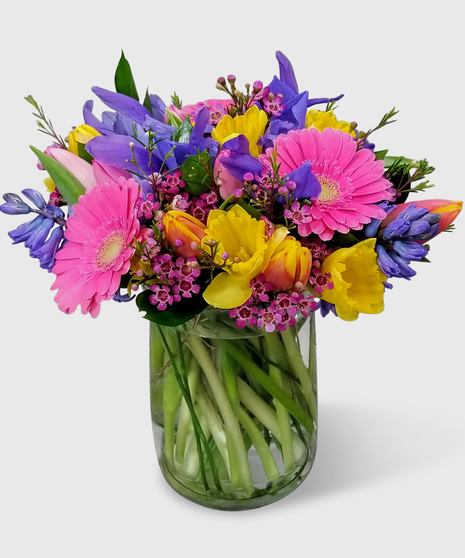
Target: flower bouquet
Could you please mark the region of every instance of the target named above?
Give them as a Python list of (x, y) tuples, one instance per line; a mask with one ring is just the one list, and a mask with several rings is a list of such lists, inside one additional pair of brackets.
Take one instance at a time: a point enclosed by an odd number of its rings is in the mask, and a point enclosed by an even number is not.
[(393, 122), (397, 111), (391, 110), (372, 128), (362, 132), (356, 123), (337, 120), (335, 104), (343, 97), (311, 98), (306, 90), (300, 93), (291, 63), (278, 51), (279, 75), (266, 86), (260, 80), (239, 89), (234, 75), (218, 78), (216, 87), (224, 97), (184, 106), (175, 92), (168, 107), (158, 96), (147, 93), (141, 103), (129, 64), (122, 53), (115, 75), (115, 92), (94, 86), (93, 93), (110, 109), (95, 117), (92, 100), (84, 103), (83, 122), (62, 139), (33, 97), (25, 98), (34, 108), (39, 130), (54, 139), (44, 151), (32, 147), (45, 178), (48, 202), (38, 190), (22, 189), (23, 197), (7, 192), (0, 210), (9, 215), (35, 214), (33, 219), (8, 233), (15, 243), (23, 243), (42, 268), (56, 275), (52, 286), (59, 309), (72, 314), (80, 304), (82, 313), (97, 317), (103, 300), (132, 301), (150, 322), (150, 390), (153, 427), (159, 461), (165, 478), (181, 495), (208, 507), (233, 510), (259, 507), (283, 497), (297, 487), (310, 471), (316, 452), (317, 407), (315, 313), (332, 314), (350, 322), (361, 313), (372, 314), (383, 312), (385, 289), (392, 289), (391, 278), (411, 279), (415, 274), (410, 262), (427, 261), (430, 239), (451, 227), (463, 203), (441, 199), (421, 201), (412, 196), (432, 186), (426, 177), (434, 170), (427, 161), (388, 155), (388, 149), (375, 150), (372, 133)]

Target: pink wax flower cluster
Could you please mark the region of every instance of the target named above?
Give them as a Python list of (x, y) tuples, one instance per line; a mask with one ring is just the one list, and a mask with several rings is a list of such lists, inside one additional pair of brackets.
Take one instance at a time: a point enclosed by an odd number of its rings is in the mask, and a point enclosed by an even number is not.
[(92, 91), (109, 109), (100, 118), (92, 112), (93, 101), (84, 102), (83, 121), (62, 140), (32, 96), (26, 98), (38, 114), (40, 130), (52, 137), (52, 143), (41, 150), (33, 148), (45, 177), (46, 190), (23, 189), (22, 196), (6, 192), (0, 211), (10, 215), (34, 214), (32, 219), (8, 233), (15, 243), (23, 243), (41, 267), (57, 276), (51, 286), (59, 309), (70, 314), (80, 305), (82, 312), (97, 317), (102, 302), (111, 299), (120, 302), (134, 300), (149, 320), (166, 325), (180, 325), (210, 307), (225, 310), (238, 328), (260, 328), (269, 333), (295, 326), (298, 320), (319, 309), (324, 316), (331, 311), (344, 320), (355, 320), (360, 313), (375, 314), (384, 310), (384, 293), (399, 279), (411, 280), (417, 273), (415, 266), (429, 259), (430, 241), (442, 231), (451, 230), (463, 202), (441, 198), (426, 200), (420, 196), (430, 185), (425, 177), (434, 170), (426, 160), (391, 155), (386, 146), (374, 146), (373, 132), (392, 123), (397, 112), (393, 108), (367, 131), (338, 118), (333, 105), (343, 97), (314, 97), (299, 88), (291, 63), (281, 52), (276, 52), (280, 72), (265, 85), (259, 78), (241, 87), (233, 73), (216, 80), (217, 96), (184, 106), (176, 93), (167, 105), (156, 95), (147, 95), (141, 104), (127, 60), (120, 60), (115, 74), (116, 91), (93, 86)]

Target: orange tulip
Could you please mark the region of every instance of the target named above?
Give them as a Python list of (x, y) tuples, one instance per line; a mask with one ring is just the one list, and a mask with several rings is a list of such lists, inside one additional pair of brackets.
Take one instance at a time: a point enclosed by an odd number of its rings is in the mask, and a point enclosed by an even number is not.
[(166, 213), (163, 219), (163, 224), (167, 241), (175, 250), (176, 254), (184, 258), (197, 257), (199, 254), (199, 247), (202, 239), (205, 235), (205, 225), (192, 216), (182, 211), (177, 210), (173, 210)]
[(268, 266), (263, 272), (266, 281), (272, 283), (274, 292), (282, 292), (291, 290), (300, 292), (304, 288), (308, 281), (312, 264), (312, 258), (311, 253), (308, 248), (301, 246), (300, 242), (289, 235), (276, 249), (270, 259)]

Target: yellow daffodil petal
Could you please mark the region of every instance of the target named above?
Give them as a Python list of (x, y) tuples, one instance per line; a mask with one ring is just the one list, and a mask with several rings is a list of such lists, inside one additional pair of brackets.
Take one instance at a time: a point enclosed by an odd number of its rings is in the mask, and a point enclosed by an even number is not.
[(326, 128), (330, 128), (339, 129), (346, 133), (350, 133), (354, 137), (356, 136), (354, 129), (354, 124), (343, 121), (338, 121), (338, 120), (332, 111), (322, 111), (315, 109), (311, 109), (307, 112), (306, 119), (306, 128), (315, 128), (320, 131), (324, 130)]
[(321, 269), (322, 273), (330, 273), (334, 285), (333, 289), (325, 289), (321, 295), (322, 299), (335, 305), (338, 316), (343, 320), (352, 321), (358, 318), (359, 313), (376, 314), (384, 311), (384, 287), (383, 283), (387, 278), (378, 267), (375, 249), (376, 240), (372, 238), (361, 242), (349, 248), (342, 248), (332, 253), (323, 261)]
[(224, 309), (229, 309), (240, 306), (246, 302), (251, 295), (252, 291), (250, 287), (250, 279), (245, 276), (237, 276), (226, 273), (220, 273), (212, 281), (203, 294), (204, 298), (208, 304), (214, 307)]
[(219, 142), (221, 145), (239, 135), (243, 135), (248, 139), (250, 152), (252, 156), (257, 157), (262, 152), (262, 148), (257, 145), (258, 140), (264, 133), (268, 118), (266, 112), (259, 109), (254, 105), (246, 111), (244, 115), (240, 115), (235, 117), (228, 115), (223, 116), (218, 124), (212, 131), (212, 138)]

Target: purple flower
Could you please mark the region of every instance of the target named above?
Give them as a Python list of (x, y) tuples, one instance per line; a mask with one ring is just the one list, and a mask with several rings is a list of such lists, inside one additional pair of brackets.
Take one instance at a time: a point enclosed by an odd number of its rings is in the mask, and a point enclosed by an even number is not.
[[(439, 228), (440, 214), (430, 213), (426, 208), (418, 208), (413, 202), (383, 229), (379, 231), (381, 221), (376, 219), (365, 227), (365, 237), (379, 237), (376, 249), (378, 256), (378, 263), (380, 268), (387, 277), (397, 277), (409, 280), (417, 273), (409, 265), (411, 261), (419, 261), (426, 257), (429, 249), (422, 244), (437, 234)], [(397, 206), (386, 204), (381, 205), (388, 215)]]

